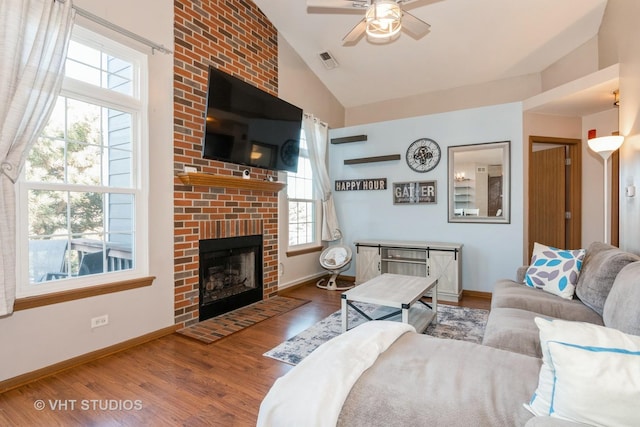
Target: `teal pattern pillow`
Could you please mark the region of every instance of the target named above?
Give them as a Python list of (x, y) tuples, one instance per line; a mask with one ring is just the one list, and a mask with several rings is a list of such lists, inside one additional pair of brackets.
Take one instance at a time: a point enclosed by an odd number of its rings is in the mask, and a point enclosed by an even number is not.
[(585, 253), (585, 249), (571, 250), (564, 250), (540, 244), (535, 242), (531, 263), (525, 274), (525, 284), (530, 287), (538, 288), (566, 299), (572, 299), (574, 294)]

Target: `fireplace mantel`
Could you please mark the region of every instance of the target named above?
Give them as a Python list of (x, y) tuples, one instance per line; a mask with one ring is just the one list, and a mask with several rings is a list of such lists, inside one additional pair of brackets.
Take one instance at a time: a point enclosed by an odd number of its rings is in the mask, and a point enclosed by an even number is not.
[(228, 175), (219, 175), (189, 172), (176, 175), (184, 184), (194, 186), (196, 185), (223, 188), (234, 188), (256, 190), (261, 191), (278, 192), (286, 186), (286, 183), (278, 181), (271, 181), (252, 179), (246, 179)]

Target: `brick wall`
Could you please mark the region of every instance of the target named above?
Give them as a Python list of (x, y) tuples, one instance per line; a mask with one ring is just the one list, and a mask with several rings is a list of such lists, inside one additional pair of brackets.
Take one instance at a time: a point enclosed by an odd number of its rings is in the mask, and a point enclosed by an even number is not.
[[(203, 159), (201, 154), (204, 125), (208, 67), (212, 65), (277, 96), (278, 81), (277, 56), (277, 31), (253, 2), (242, 0), (175, 0), (174, 106), (174, 173), (181, 173), (186, 165), (192, 165), (206, 173), (241, 176), (241, 171), (247, 167)], [(202, 238), (228, 237), (255, 234), (255, 230), (261, 230), (264, 237), (264, 299), (276, 295), (278, 238), (277, 221), (277, 193), (238, 189), (212, 188), (201, 186), (185, 186), (177, 178), (174, 187), (174, 246), (175, 322), (183, 327), (198, 322), (198, 240)], [(251, 179), (263, 179), (275, 173), (251, 167)]]

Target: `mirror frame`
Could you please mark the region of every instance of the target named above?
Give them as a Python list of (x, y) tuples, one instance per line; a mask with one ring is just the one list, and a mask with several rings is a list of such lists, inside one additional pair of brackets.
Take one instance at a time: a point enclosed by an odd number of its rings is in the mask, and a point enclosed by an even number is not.
[[(455, 146), (448, 146), (448, 222), (453, 223), (489, 223), (506, 224), (510, 223), (510, 192), (511, 188), (510, 181), (510, 141), (493, 142)], [(497, 148), (502, 149), (503, 181), (503, 185), (502, 192), (503, 196), (502, 207), (502, 215), (494, 217), (484, 216), (465, 216), (455, 215), (454, 192), (456, 180), (455, 173), (455, 157), (456, 153), (470, 152)]]

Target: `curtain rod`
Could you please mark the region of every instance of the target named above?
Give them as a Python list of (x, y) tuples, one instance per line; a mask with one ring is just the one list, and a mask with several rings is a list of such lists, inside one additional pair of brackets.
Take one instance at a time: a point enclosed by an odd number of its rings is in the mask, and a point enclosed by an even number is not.
[(327, 123), (322, 121), (310, 113), (304, 113), (304, 115), (305, 117), (313, 119), (315, 123), (317, 123), (325, 127), (329, 127)]
[[(150, 47), (151, 47), (153, 54), (156, 50), (165, 54), (171, 54), (173, 52), (167, 48), (148, 39), (110, 22), (77, 6), (73, 5), (72, 7), (77, 14), (98, 24), (141, 43)], [(63, 3), (67, 0), (55, 0)]]

